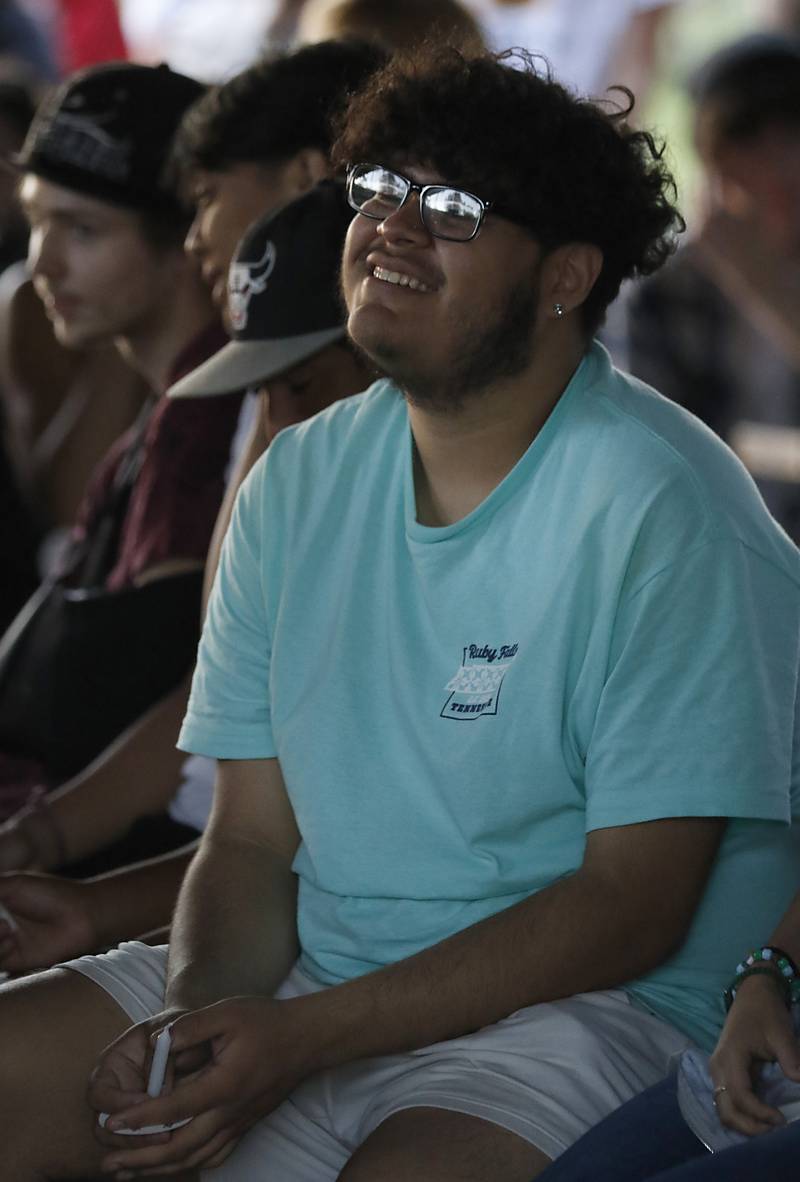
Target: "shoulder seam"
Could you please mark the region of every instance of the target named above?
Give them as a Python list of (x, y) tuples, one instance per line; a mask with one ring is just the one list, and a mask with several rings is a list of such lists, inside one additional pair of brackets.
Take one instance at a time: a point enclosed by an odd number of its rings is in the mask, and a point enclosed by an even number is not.
[[(601, 392), (598, 397), (607, 405), (611, 412), (625, 419), (654, 440), (664, 451), (668, 453), (676, 463), (688, 476), (705, 513), (707, 521), (710, 525), (713, 516), (711, 512), (707, 497), (692, 467), (681, 453), (661, 435), (648, 425), (612, 400), (607, 393)], [(656, 396), (658, 391), (653, 391)], [(730, 535), (736, 537), (739, 535)]]
[(715, 544), (733, 544), (739, 546), (767, 565), (795, 586), (800, 586), (800, 580), (793, 578), (789, 572), (756, 549), (740, 537), (734, 534), (720, 534), (712, 535), (696, 545), (689, 548), (678, 557), (660, 567), (648, 575), (646, 579), (630, 593), (630, 602), (657, 578), (694, 554)]

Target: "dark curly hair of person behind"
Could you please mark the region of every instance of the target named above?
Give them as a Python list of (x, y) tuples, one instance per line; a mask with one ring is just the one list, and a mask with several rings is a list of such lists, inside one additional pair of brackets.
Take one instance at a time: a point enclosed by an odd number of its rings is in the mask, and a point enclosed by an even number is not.
[(372, 73), (387, 61), (387, 52), (376, 45), (354, 39), (328, 40), (287, 53), (279, 53), (258, 61), (223, 84), (213, 87), (187, 111), (176, 136), (170, 163), (170, 178), (185, 180), (194, 169), (223, 170), (240, 163), (282, 162), (304, 148), (316, 147), (327, 155), (332, 139), (331, 118)]
[(623, 279), (656, 271), (670, 256), (685, 225), (675, 203), (675, 184), (663, 158), (663, 150), (648, 132), (634, 129), (626, 121), (634, 103), (627, 90), (625, 109), (577, 98), (537, 67), (537, 60), (524, 53), (522, 70), (510, 65), (510, 54), (465, 56), (452, 49), (432, 49), (414, 59), (394, 58), (355, 95), (341, 119), (332, 157), (337, 168), (364, 161), (402, 168), (404, 163), (433, 169), (450, 184), (470, 190), (529, 228), (545, 252), (572, 241), (594, 244), (603, 251), (603, 268), (581, 311), (587, 335), (599, 326)]

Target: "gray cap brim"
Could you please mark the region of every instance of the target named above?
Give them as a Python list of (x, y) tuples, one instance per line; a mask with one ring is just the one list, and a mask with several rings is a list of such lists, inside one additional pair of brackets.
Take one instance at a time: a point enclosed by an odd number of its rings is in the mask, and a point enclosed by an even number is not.
[(205, 362), (169, 388), (166, 394), (172, 398), (214, 396), (258, 385), (313, 356), (327, 345), (345, 337), (345, 329), (343, 325), (335, 328), (278, 340), (233, 340)]

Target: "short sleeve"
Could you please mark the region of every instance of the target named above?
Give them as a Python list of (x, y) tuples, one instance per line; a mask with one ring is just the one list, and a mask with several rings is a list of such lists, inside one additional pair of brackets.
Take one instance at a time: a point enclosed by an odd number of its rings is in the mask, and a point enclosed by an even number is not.
[(587, 830), (675, 816), (724, 816), (789, 822), (798, 662), (797, 587), (788, 575), (733, 537), (705, 542), (634, 587), (621, 603), (615, 624), (608, 669), (586, 758)]
[(241, 488), (224, 542), (203, 630), (189, 704), (177, 746), (188, 752), (220, 758), (243, 759), (274, 757), (275, 753), (272, 735), (269, 696), (271, 641), (264, 575), (263, 532), (263, 462), (258, 463)]

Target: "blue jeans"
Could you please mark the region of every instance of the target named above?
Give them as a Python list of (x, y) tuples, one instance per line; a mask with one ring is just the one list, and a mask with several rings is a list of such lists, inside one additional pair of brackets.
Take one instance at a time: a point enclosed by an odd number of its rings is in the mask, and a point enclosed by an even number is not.
[(675, 1079), (671, 1077), (628, 1102), (590, 1131), (540, 1175), (540, 1182), (643, 1182), (749, 1182), (762, 1175), (771, 1182), (796, 1182), (800, 1174), (800, 1122), (755, 1138), (742, 1145), (714, 1154), (709, 1153), (684, 1122), (678, 1107)]

